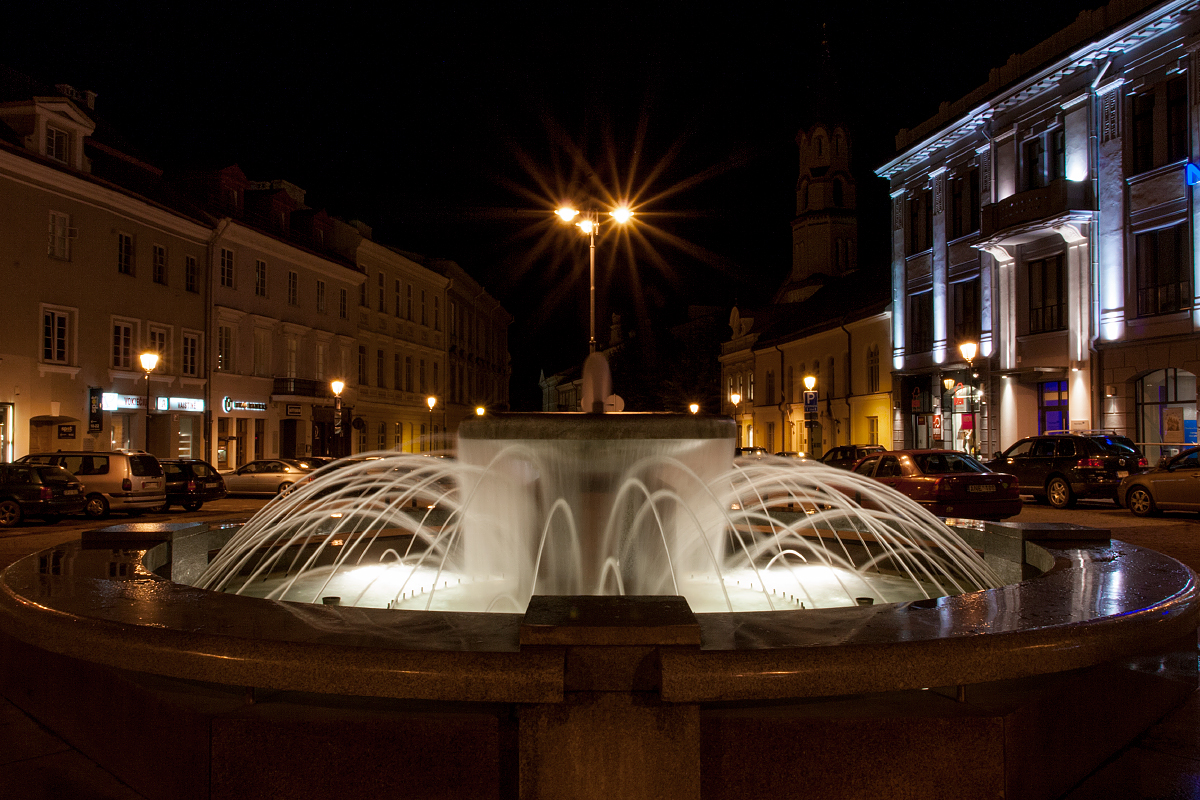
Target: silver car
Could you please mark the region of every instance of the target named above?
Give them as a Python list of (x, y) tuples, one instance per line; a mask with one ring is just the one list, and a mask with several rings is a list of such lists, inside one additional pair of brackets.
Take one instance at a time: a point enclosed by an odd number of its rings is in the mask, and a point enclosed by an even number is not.
[(221, 473), (229, 494), (241, 494), (274, 495), (284, 493), (295, 483), (304, 479), (314, 469), (305, 462), (293, 459), (262, 459), (249, 462), (235, 470)]
[(140, 451), (59, 451), (52, 453), (33, 453), (18, 459), (19, 463), (47, 464), (63, 467), (83, 483), (86, 496), (85, 515), (94, 518), (105, 518), (112, 511), (135, 516), (161, 507), (166, 499), (164, 473), (156, 456)]
[(1148, 471), (1131, 475), (1123, 479), (1118, 489), (1117, 500), (1138, 516), (1152, 516), (1163, 510), (1200, 511), (1200, 447), (1191, 447)]

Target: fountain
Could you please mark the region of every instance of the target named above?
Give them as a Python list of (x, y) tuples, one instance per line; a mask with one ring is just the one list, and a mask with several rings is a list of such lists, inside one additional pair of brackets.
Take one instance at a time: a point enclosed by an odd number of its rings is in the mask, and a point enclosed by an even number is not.
[[(1195, 575), (1180, 563), (1079, 526), (937, 520), (903, 498), (848, 472), (768, 460), (732, 463), (732, 424), (729, 420), (657, 415), (497, 415), (462, 425), (457, 459), (376, 454), (317, 476), (243, 523), (115, 525), (20, 560), (0, 575), (0, 691), (147, 797), (441, 797), (716, 798), (758, 796), (1058, 796), (1196, 688), (1196, 628), (1200, 618)], [(610, 401), (603, 375), (585, 391), (595, 409)], [(819, 574), (834, 590), (818, 592)]]

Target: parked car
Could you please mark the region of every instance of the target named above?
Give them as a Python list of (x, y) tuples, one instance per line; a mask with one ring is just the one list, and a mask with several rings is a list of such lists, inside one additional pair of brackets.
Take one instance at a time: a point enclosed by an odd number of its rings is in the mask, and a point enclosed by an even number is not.
[(0, 464), (0, 529), (18, 525), (27, 517), (37, 517), (50, 524), (58, 522), (63, 515), (82, 512), (86, 503), (83, 484), (66, 470), (59, 466), (31, 464)]
[(880, 445), (860, 444), (858, 445), (846, 445), (834, 447), (822, 455), (819, 459), (823, 464), (844, 469), (851, 469), (863, 458), (874, 453), (884, 452), (885, 448)]
[(199, 459), (161, 459), (160, 463), (164, 472), (166, 499), (160, 510), (167, 511), (173, 505), (181, 505), (186, 511), (195, 511), (202, 507), (203, 503), (226, 497), (227, 491), (224, 481), (218, 471), (207, 462)]
[(1200, 511), (1200, 448), (1194, 446), (1168, 459), (1149, 471), (1130, 475), (1122, 480), (1116, 498), (1136, 516), (1149, 516), (1158, 514), (1161, 510), (1181, 510)]
[(105, 518), (112, 510), (135, 516), (162, 506), (166, 499), (163, 472), (158, 459), (151, 454), (138, 451), (57, 451), (59, 452), (30, 454), (18, 459), (18, 463), (53, 465), (61, 467), (84, 483), (86, 503), (83, 511), (91, 518)]
[(808, 456), (804, 452), (792, 451), (781, 451), (774, 454), (776, 457), (787, 458), (802, 460), (808, 460)]
[(752, 446), (750, 447), (739, 447), (735, 449), (735, 458), (753, 458), (760, 459), (768, 455), (766, 448), (759, 446)]
[(243, 494), (274, 495), (284, 493), (295, 483), (303, 479), (313, 471), (312, 467), (298, 460), (290, 459), (262, 459), (249, 462), (235, 470), (220, 473), (229, 494)]
[(971, 456), (954, 450), (921, 449), (916, 450), (887, 451), (868, 456), (854, 466), (853, 471), (876, 480), (906, 495), (938, 516), (998, 520), (1019, 514), (1022, 506), (1017, 479), (1012, 475), (993, 471)]
[(1016, 475), (1024, 492), (1057, 508), (1072, 507), (1079, 497), (1097, 497), (1115, 499), (1122, 480), (1132, 474), (1146, 470), (1148, 463), (1131, 439), (1111, 432), (1091, 431), (1077, 433), (1065, 432), (1026, 437), (986, 463), (989, 468)]

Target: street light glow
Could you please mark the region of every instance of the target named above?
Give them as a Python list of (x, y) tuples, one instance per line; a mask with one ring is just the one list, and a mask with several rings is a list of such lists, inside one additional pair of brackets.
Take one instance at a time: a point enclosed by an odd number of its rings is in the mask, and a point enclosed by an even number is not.
[(427, 396), (426, 402), (431, 412), (437, 403), (437, 398), (434, 396)]
[(698, 413), (700, 407), (698, 403), (694, 403), (689, 404), (689, 409), (690, 413), (694, 415)]
[(336, 397), (339, 397), (345, 386), (344, 382), (340, 380), (333, 380), (330, 385), (332, 391)]
[(477, 416), (484, 416), (486, 412), (485, 406), (476, 406), (475, 412)]
[(150, 372), (154, 370), (159, 360), (159, 355), (155, 352), (145, 352), (140, 355), (140, 362), (142, 367), (146, 372)]
[(969, 362), (972, 362), (977, 352), (977, 344), (971, 341), (960, 343), (960, 351), (964, 359)]
[(557, 208), (555, 212), (563, 221), (570, 223), (579, 213), (578, 210), (568, 206)]
[(807, 391), (812, 391), (816, 383), (816, 378), (812, 375), (806, 375), (803, 379), (804, 385)]
[(736, 407), (740, 403), (741, 395), (737, 393), (732, 393), (730, 396), (730, 400)]
[(615, 221), (622, 224), (628, 222), (633, 215), (633, 212), (626, 206), (620, 206), (609, 213)]
[(593, 220), (588, 218), (580, 221), (577, 225), (584, 234), (591, 234), (595, 226)]

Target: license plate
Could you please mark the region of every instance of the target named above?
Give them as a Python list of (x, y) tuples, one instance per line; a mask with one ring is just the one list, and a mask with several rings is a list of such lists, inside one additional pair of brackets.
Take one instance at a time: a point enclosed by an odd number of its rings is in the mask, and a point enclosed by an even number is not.
[(1118, 478), (1124, 478), (1129, 476), (1129, 471), (1125, 470), (1119, 470), (1116, 474)]
[(77, 495), (80, 491), (76, 489), (64, 489), (64, 495)]
[(995, 492), (996, 488), (993, 484), (973, 484), (968, 486), (968, 492)]
[(152, 480), (148, 481), (144, 481), (142, 485), (144, 489), (155, 489), (160, 488), (160, 482), (156, 480)]
[(209, 483), (205, 483), (205, 487), (208, 488), (218, 488), (219, 484), (218, 482), (207, 482)]

